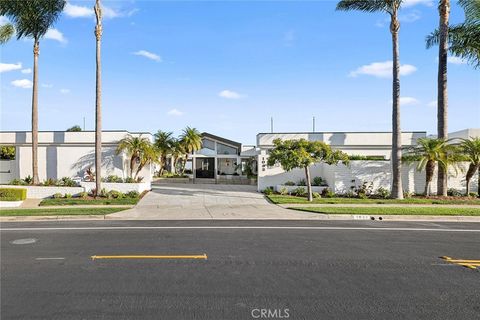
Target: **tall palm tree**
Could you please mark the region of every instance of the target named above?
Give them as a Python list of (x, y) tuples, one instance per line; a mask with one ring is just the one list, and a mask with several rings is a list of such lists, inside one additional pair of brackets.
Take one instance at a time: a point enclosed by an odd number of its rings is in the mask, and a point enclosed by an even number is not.
[[(447, 69), (448, 47), (448, 35), (450, 6), (450, 0), (439, 0), (439, 5), (438, 7), (440, 19), (439, 24), (439, 47), (438, 66), (437, 89), (437, 137), (440, 139), (448, 139), (448, 106), (447, 83)], [(437, 192), (438, 195), (447, 196), (447, 175), (446, 168), (440, 166), (438, 171)]]
[(146, 152), (150, 152), (151, 147), (151, 143), (149, 139), (141, 136), (135, 137), (129, 134), (126, 137), (120, 140), (116, 150), (117, 155), (124, 152), (130, 157), (130, 177), (134, 178), (133, 177), (134, 167), (137, 162), (140, 164), (142, 158)]
[(7, 24), (0, 26), (0, 44), (4, 44), (5, 43), (14, 35), (15, 31), (15, 30), (12, 24), (8, 23)]
[(167, 132), (160, 130), (158, 130), (158, 132), (154, 134), (155, 141), (154, 144), (158, 150), (160, 154), (160, 175), (162, 175), (165, 168), (166, 163), (168, 154), (171, 154), (174, 141), (173, 133), (171, 132)]
[[(465, 20), (463, 23), (455, 25), (449, 27), (448, 32), (449, 53), (453, 55), (465, 59), (476, 68), (480, 68), (480, 1), (460, 0), (458, 2), (465, 12)], [(440, 43), (440, 33), (438, 29), (426, 37), (426, 43), (427, 49)]]
[(201, 149), (202, 145), (202, 138), (200, 133), (196, 128), (192, 128), (187, 126), (183, 131), (180, 137), (180, 140), (185, 152), (185, 157), (182, 170), (182, 173), (184, 173), (189, 154)]
[(417, 140), (417, 145), (410, 150), (405, 156), (403, 160), (406, 162), (418, 161), (417, 170), (420, 171), (426, 170), (425, 188), (424, 193), (425, 196), (430, 196), (431, 192), (430, 188), (436, 166), (438, 162), (439, 169), (442, 168), (447, 171), (449, 165), (454, 163), (453, 155), (456, 147), (451, 144), (450, 145), (448, 140), (442, 139), (421, 138)]
[(399, 72), (400, 68), (399, 53), (399, 45), (398, 36), (400, 25), (398, 18), (398, 12), (403, 0), (340, 0), (335, 9), (345, 11), (357, 10), (365, 12), (380, 12), (387, 13), (390, 17), (390, 31), (392, 39), (393, 71), (392, 92), (392, 99), (393, 103), (392, 108), (392, 174), (393, 177), (392, 182), (391, 198), (403, 199), (403, 192), (401, 172), (401, 160), (402, 156), (400, 114), (400, 81)]
[(96, 0), (94, 10), (96, 17), (95, 35), (96, 39), (96, 89), (95, 118), (95, 151), (96, 185), (97, 195), (101, 189), (101, 160), (102, 138), (102, 125), (101, 98), (101, 39), (103, 31), (102, 20), (102, 11), (100, 3), (100, 0)]
[(186, 153), (183, 145), (179, 139), (173, 139), (171, 152), (172, 160), (172, 166), (175, 173), (177, 173), (177, 166), (178, 162), (181, 158), (185, 156)]
[[(466, 174), (466, 195), (468, 196), (470, 192), (470, 182), (475, 173), (480, 169), (480, 138), (476, 137), (478, 138), (461, 139), (460, 148), (461, 152), (469, 163), (469, 167)], [(480, 196), (480, 180), (478, 186), (478, 193)]]
[[(33, 184), (39, 184), (38, 165), (38, 63), (40, 40), (54, 24), (59, 17), (66, 3), (66, 0), (25, 0), (21, 1), (15, 0), (2, 0), (0, 3), (0, 15), (8, 16), (16, 32), (17, 39), (26, 38), (33, 38), (33, 54), (34, 58), (33, 65), (32, 111), (32, 166)], [(6, 35), (8, 39), (8, 31)]]

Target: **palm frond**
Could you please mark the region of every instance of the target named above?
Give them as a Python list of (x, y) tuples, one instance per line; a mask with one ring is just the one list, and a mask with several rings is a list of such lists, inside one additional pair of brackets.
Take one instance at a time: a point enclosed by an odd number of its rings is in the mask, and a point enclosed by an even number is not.
[(396, 2), (392, 0), (342, 0), (337, 3), (336, 10), (343, 11), (350, 11), (354, 10), (368, 12), (377, 12), (382, 11), (389, 12), (390, 7), (391, 3)]
[(15, 34), (15, 30), (13, 26), (14, 25), (7, 23), (9, 24), (7, 24), (0, 26), (0, 44), (3, 44), (10, 40), (11, 37)]

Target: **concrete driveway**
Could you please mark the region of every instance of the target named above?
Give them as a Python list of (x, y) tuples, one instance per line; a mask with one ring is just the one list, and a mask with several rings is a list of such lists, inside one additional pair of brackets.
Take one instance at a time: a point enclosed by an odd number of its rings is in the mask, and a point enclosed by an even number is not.
[(292, 211), (267, 202), (263, 194), (256, 192), (256, 186), (232, 185), (197, 184), (166, 184), (152, 186), (152, 190), (141, 200), (135, 208), (109, 215), (108, 218), (148, 220), (184, 220), (209, 219), (319, 219), (322, 215)]

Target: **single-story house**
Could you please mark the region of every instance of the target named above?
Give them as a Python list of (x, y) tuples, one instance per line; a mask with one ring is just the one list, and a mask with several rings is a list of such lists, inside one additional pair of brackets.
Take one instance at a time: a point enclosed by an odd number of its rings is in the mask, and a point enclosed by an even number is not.
[[(57, 179), (64, 177), (69, 177), (79, 181), (84, 179), (87, 169), (95, 167), (95, 131), (72, 132), (56, 131), (40, 131), (38, 138), (38, 157), (39, 179), (43, 181), (48, 178)], [(22, 131), (10, 132), (0, 132), (0, 145), (5, 146), (15, 146), (15, 160), (0, 160), (0, 184), (7, 183), (13, 179), (22, 179), (32, 174), (31, 131)], [(102, 131), (102, 176), (116, 175), (124, 179), (129, 176), (129, 160), (126, 153), (116, 154), (118, 142), (128, 135), (145, 137), (152, 141), (152, 134), (143, 132), (111, 131)], [(153, 166), (145, 166), (139, 174), (148, 185), (152, 179), (153, 173)]]

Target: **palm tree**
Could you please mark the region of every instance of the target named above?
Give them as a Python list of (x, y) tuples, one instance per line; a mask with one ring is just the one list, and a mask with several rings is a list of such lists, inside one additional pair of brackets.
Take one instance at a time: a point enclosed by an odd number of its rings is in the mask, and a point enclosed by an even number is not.
[(390, 17), (390, 31), (392, 38), (393, 64), (392, 99), (393, 103), (392, 110), (392, 177), (393, 175), (392, 183), (391, 198), (403, 199), (403, 191), (401, 173), (401, 160), (402, 156), (400, 116), (400, 84), (399, 71), (400, 67), (399, 56), (399, 45), (398, 36), (400, 25), (398, 18), (398, 12), (401, 6), (402, 0), (341, 0), (335, 9), (345, 11), (357, 10), (367, 12), (382, 12), (387, 13)]
[[(178, 162), (181, 158), (185, 156), (186, 153), (183, 145), (179, 139), (173, 139), (171, 152), (172, 160), (172, 166), (174, 170), (175, 173), (177, 173), (177, 166)], [(188, 158), (188, 154), (187, 152), (187, 156)]]
[(95, 33), (96, 41), (96, 87), (95, 120), (96, 118), (95, 127), (95, 157), (96, 179), (96, 186), (97, 194), (101, 189), (101, 160), (102, 138), (102, 130), (101, 126), (102, 124), (101, 101), (101, 39), (103, 30), (102, 23), (102, 11), (100, 3), (100, 0), (96, 0), (94, 8), (96, 19)]
[(158, 130), (158, 132), (154, 134), (155, 141), (154, 144), (157, 149), (158, 149), (160, 156), (160, 173), (159, 171), (160, 176), (162, 175), (165, 168), (166, 163), (168, 154), (171, 154), (174, 141), (173, 134), (172, 132), (167, 132), (160, 130)]
[[(449, 50), (452, 55), (465, 59), (476, 68), (480, 67), (480, 1), (460, 0), (457, 2), (463, 7), (465, 14), (465, 19), (464, 23), (450, 26), (448, 30), (448, 38)], [(426, 45), (428, 49), (435, 45), (438, 45), (440, 41), (440, 33), (438, 29), (426, 37)]]
[[(461, 152), (469, 163), (469, 167), (466, 174), (466, 195), (468, 196), (470, 192), (470, 182), (475, 173), (480, 169), (480, 138), (476, 137), (478, 138), (461, 139), (460, 148)], [(480, 180), (478, 186), (478, 193), (480, 196)]]
[(434, 172), (437, 164), (447, 172), (448, 166), (454, 163), (453, 155), (456, 147), (452, 145), (446, 139), (419, 138), (417, 141), (417, 145), (408, 152), (403, 159), (407, 163), (415, 161), (418, 161), (417, 170), (420, 171), (426, 170), (426, 177), (424, 195), (426, 196), (430, 196), (430, 187)]
[(180, 140), (185, 152), (185, 157), (182, 170), (182, 175), (185, 171), (185, 168), (188, 157), (189, 154), (201, 149), (202, 145), (202, 137), (199, 131), (195, 128), (191, 128), (187, 126), (183, 131), (180, 137)]
[(134, 168), (136, 163), (140, 163), (145, 153), (150, 152), (151, 144), (150, 140), (141, 136), (135, 137), (129, 134), (126, 137), (120, 140), (116, 150), (117, 155), (124, 152), (130, 157), (130, 177), (134, 178), (133, 177)]
[[(33, 184), (39, 184), (38, 165), (38, 61), (40, 40), (54, 24), (62, 12), (66, 2), (65, 0), (25, 0), (21, 1), (15, 0), (2, 0), (0, 3), (0, 15), (8, 16), (16, 32), (17, 39), (26, 38), (33, 38), (33, 54), (34, 58), (33, 67), (32, 108), (32, 166)], [(6, 27), (5, 34), (7, 40), (9, 33), (12, 35), (11, 27)]]
[(15, 31), (15, 30), (12, 24), (8, 23), (7, 24), (0, 26), (0, 44), (4, 44), (5, 43), (14, 35)]
[(143, 168), (148, 164), (153, 163), (158, 163), (160, 154), (159, 149), (154, 145), (150, 143), (149, 143), (140, 154), (139, 162), (134, 178), (136, 180), (138, 179), (138, 175)]

